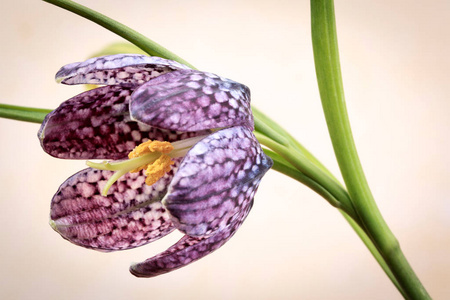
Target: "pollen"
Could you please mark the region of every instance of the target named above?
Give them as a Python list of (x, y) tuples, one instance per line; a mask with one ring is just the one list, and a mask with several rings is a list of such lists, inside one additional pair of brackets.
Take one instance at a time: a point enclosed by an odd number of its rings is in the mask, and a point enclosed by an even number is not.
[(152, 163), (145, 164), (137, 168), (130, 171), (132, 173), (138, 172), (144, 169), (146, 169), (145, 175), (147, 176), (146, 181), (145, 181), (147, 185), (152, 185), (167, 173), (171, 170), (171, 165), (175, 164), (167, 154), (171, 152), (174, 148), (170, 142), (162, 141), (152, 141), (150, 140), (137, 146), (133, 151), (129, 153), (129, 159), (139, 157), (149, 153), (158, 152), (162, 155)]
[(171, 170), (171, 165), (175, 164), (174, 163), (169, 156), (162, 154), (153, 164), (149, 164), (147, 167), (145, 174), (147, 177), (145, 181), (147, 185), (152, 185), (162, 177), (168, 172)]
[(133, 151), (129, 153), (128, 157), (131, 159), (137, 157), (139, 157), (145, 154), (153, 152), (160, 152), (164, 154), (168, 154), (169, 153), (174, 149), (173, 145), (169, 142), (165, 141), (153, 141), (149, 140), (149, 141), (143, 143), (135, 147)]

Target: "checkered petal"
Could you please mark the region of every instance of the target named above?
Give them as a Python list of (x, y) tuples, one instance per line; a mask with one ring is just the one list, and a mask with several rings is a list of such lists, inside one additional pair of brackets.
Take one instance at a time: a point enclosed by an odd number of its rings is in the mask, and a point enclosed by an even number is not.
[(247, 216), (253, 204), (253, 196), (261, 179), (256, 180), (245, 184), (245, 193), (248, 199), (241, 208), (234, 219), (229, 222), (225, 227), (218, 231), (213, 235), (206, 237), (194, 237), (186, 235), (179, 241), (165, 251), (140, 263), (134, 264), (130, 267), (130, 272), (137, 277), (152, 277), (167, 273), (187, 265), (211, 253), (226, 243), (235, 233)]
[(136, 120), (155, 127), (173, 130), (186, 131), (194, 131), (235, 126), (244, 126), (253, 129), (253, 119), (250, 106), (250, 90), (244, 85), (218, 76), (214, 74), (191, 70), (180, 70), (162, 75), (140, 86), (132, 95), (130, 112), (132, 117)]
[(208, 136), (199, 142), (187, 153), (180, 166), (179, 171), (175, 174), (163, 203), (170, 213), (175, 226), (187, 235), (200, 237), (210, 235), (225, 228), (253, 198), (253, 194), (248, 192), (248, 184), (259, 179), (272, 167), (272, 160), (265, 155), (256, 139), (250, 130), (244, 127), (233, 127), (221, 130)]
[(115, 85), (128, 86), (137, 86), (151, 79), (172, 71), (182, 69), (188, 69), (190, 68), (177, 62), (157, 57), (152, 57), (136, 54), (119, 54), (92, 58), (82, 62), (73, 63), (63, 66), (57, 73), (55, 77), (56, 81), (69, 85), (78, 84)]
[(38, 133), (44, 151), (57, 158), (70, 159), (121, 159), (126, 158), (129, 152), (133, 150), (136, 146), (149, 139), (154, 140), (163, 140), (171, 142), (206, 133), (206, 131), (200, 132), (185, 133), (159, 129), (131, 120), (129, 113), (129, 100), (134, 89), (117, 86), (105, 86), (82, 93), (64, 102), (55, 110), (47, 115)]
[(109, 190), (106, 197), (102, 196), (101, 192), (106, 182), (114, 172), (97, 170), (89, 168), (78, 172), (63, 183), (53, 198), (51, 204), (51, 223), (55, 230), (64, 238), (75, 244), (88, 248), (104, 251), (112, 251), (132, 248), (140, 246), (161, 238), (175, 229), (169, 214), (160, 201), (167, 191), (167, 187), (180, 162), (179, 158), (172, 170), (150, 187), (144, 184), (145, 177), (142, 173), (128, 173), (115, 182)]

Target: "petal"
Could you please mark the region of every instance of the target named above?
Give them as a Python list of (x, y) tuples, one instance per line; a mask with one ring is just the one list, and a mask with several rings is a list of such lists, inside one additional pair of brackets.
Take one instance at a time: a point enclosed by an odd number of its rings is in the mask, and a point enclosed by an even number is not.
[(55, 230), (72, 243), (88, 248), (105, 251), (123, 250), (140, 246), (158, 239), (173, 231), (174, 227), (167, 211), (159, 201), (167, 191), (167, 186), (173, 176), (176, 167), (151, 187), (144, 184), (145, 176), (140, 173), (127, 174), (118, 180), (110, 189), (106, 198), (100, 195), (102, 188), (113, 172), (96, 170), (91, 168), (78, 172), (63, 183), (53, 198), (51, 205), (51, 223)]
[(118, 86), (105, 86), (82, 93), (64, 102), (55, 110), (47, 115), (38, 133), (44, 151), (57, 158), (72, 159), (122, 159), (127, 157), (128, 153), (141, 143), (149, 139), (156, 140), (164, 140), (172, 142), (206, 132), (183, 133), (159, 129), (140, 123), (131, 120), (129, 114), (129, 103), (132, 89)]
[(172, 215), (172, 220), (178, 229), (190, 236), (199, 236), (212, 235), (215, 231), (223, 229), (238, 213), (253, 195), (246, 194), (245, 189), (250, 182), (259, 180), (272, 165), (271, 159), (265, 155), (256, 139), (250, 130), (244, 127), (235, 127), (219, 131), (205, 138), (195, 145), (187, 154), (183, 160), (169, 187), (169, 191), (162, 202)]
[(188, 69), (190, 68), (177, 62), (157, 57), (152, 57), (136, 54), (119, 54), (92, 58), (83, 62), (79, 62), (66, 65), (59, 70), (56, 75), (56, 80), (65, 84), (86, 84), (111, 85), (134, 86), (139, 85), (151, 79), (159, 76), (165, 73), (180, 69)]
[(155, 256), (140, 263), (134, 264), (130, 267), (130, 272), (137, 277), (152, 277), (166, 273), (175, 270), (191, 263), (207, 255), (220, 247), (230, 239), (241, 225), (247, 216), (253, 204), (253, 196), (259, 183), (260, 179), (258, 179), (245, 185), (246, 194), (249, 201), (247, 201), (234, 219), (228, 223), (226, 227), (217, 232), (213, 235), (208, 237), (194, 237), (186, 235), (175, 244), (163, 252)]
[(187, 131), (193, 131), (235, 126), (245, 126), (253, 129), (253, 119), (250, 107), (250, 91), (246, 86), (210, 73), (201, 72), (194, 70), (181, 70), (163, 75), (148, 82), (138, 88), (132, 95), (130, 114), (134, 119), (155, 127), (174, 130)]

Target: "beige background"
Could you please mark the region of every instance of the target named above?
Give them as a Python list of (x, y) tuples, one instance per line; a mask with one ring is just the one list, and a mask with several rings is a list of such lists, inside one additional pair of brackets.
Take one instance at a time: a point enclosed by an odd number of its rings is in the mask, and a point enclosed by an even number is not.
[[(212, 255), (181, 270), (153, 279), (136, 279), (128, 273), (128, 264), (156, 254), (178, 239), (177, 233), (152, 244), (130, 251), (106, 254), (76, 247), (62, 239), (48, 225), (49, 201), (61, 182), (74, 172), (84, 167), (84, 161), (58, 161), (42, 152), (36, 135), (39, 125), (0, 119), (1, 154), (0, 159), (0, 239), (1, 243), (0, 299), (356, 299), (401, 299), (398, 293), (341, 216), (323, 200), (305, 187), (272, 171), (264, 179), (256, 196), (255, 206), (244, 225), (230, 242)], [(349, 111), (358, 148), (372, 190), (386, 219), (399, 239), (406, 255), (435, 299), (450, 299), (450, 233), (449, 134), (450, 4), (448, 0), (426, 1), (387, 0), (381, 1), (336, 0), (336, 9), (343, 76)], [(198, 67), (247, 84), (252, 89), (252, 102), (288, 129), (336, 174), (338, 173), (321, 108), (315, 79), (310, 32), (309, 1), (191, 1), (187, 0), (135, 1), (80, 1), (142, 32), (183, 57)], [(22, 105), (54, 108), (61, 102), (79, 92), (82, 88), (58, 85), (53, 81), (54, 73), (64, 64), (84, 59), (104, 46), (121, 39), (88, 21), (40, 1), (3, 1), (0, 20), (1, 53), (0, 58), (1, 102)]]

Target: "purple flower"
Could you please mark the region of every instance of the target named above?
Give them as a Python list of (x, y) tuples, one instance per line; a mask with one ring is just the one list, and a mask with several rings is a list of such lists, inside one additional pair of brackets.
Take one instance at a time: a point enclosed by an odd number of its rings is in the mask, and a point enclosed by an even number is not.
[(56, 75), (57, 80), (66, 84), (87, 84), (106, 85), (78, 95), (64, 102), (44, 120), (38, 135), (44, 150), (52, 156), (67, 159), (109, 159), (115, 162), (87, 163), (91, 167), (77, 173), (65, 181), (51, 200), (51, 225), (64, 238), (77, 245), (103, 251), (123, 250), (141, 246), (165, 236), (176, 228), (185, 234), (182, 239), (162, 253), (130, 267), (131, 274), (142, 277), (150, 277), (169, 272), (203, 257), (223, 245), (238, 229), (251, 209), (255, 192), (263, 175), (272, 165), (272, 161), (264, 153), (252, 132), (253, 128), (249, 90), (246, 86), (210, 73), (196, 71), (178, 63), (160, 58), (129, 54), (100, 57), (64, 66)]

